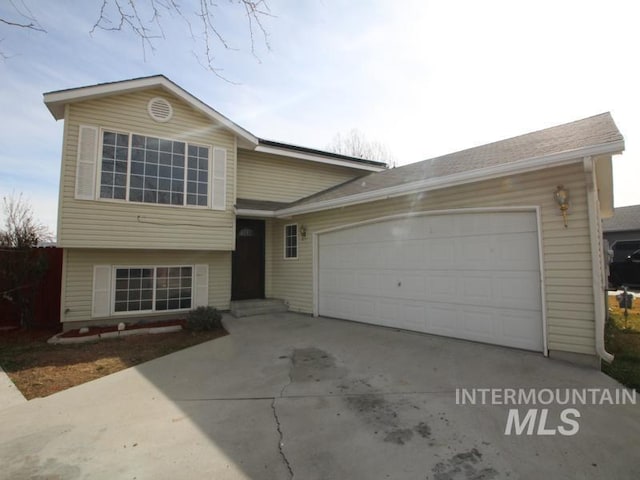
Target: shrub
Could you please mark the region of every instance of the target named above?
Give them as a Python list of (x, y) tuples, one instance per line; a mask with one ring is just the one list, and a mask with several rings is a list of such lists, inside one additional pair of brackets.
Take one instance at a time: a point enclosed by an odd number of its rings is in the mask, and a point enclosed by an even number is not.
[(208, 331), (222, 328), (222, 322), (221, 324), (222, 315), (216, 308), (208, 306), (207, 307), (201, 306), (195, 309), (190, 311), (187, 316), (187, 329), (194, 331)]

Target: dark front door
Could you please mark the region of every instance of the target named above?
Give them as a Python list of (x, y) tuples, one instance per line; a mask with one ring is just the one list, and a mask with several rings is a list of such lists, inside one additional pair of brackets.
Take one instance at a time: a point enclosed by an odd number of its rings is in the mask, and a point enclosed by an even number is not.
[(236, 219), (236, 248), (232, 258), (232, 300), (264, 298), (264, 269), (265, 247), (265, 224), (263, 220)]

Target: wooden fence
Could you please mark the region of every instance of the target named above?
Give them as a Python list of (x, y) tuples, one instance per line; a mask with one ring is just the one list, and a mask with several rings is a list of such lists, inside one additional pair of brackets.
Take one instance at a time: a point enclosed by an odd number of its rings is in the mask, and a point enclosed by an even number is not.
[[(39, 249), (47, 258), (47, 270), (39, 283), (31, 288), (34, 290), (33, 321), (33, 326), (51, 328), (60, 326), (60, 301), (63, 249), (53, 247)], [(0, 327), (12, 327), (20, 325), (20, 314), (14, 303), (0, 296)], [(6, 289), (4, 279), (0, 278), (0, 293)], [(9, 255), (11, 252), (0, 252), (0, 255)]]

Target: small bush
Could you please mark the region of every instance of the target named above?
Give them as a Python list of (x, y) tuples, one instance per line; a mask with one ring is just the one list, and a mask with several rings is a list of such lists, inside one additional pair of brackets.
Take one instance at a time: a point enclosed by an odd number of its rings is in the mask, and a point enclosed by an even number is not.
[(209, 331), (223, 328), (221, 323), (222, 315), (216, 308), (208, 306), (206, 307), (202, 306), (188, 312), (186, 328), (193, 331)]

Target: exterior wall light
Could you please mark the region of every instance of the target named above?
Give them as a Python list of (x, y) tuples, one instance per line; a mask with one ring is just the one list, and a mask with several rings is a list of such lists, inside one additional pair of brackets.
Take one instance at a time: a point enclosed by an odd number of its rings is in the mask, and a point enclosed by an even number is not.
[(300, 225), (299, 232), (302, 239), (305, 239), (307, 234), (307, 229), (305, 225)]
[(565, 189), (563, 185), (559, 185), (556, 190), (554, 194), (554, 198), (558, 205), (561, 211), (563, 217), (565, 229), (568, 227), (567, 212), (569, 205), (569, 192)]

